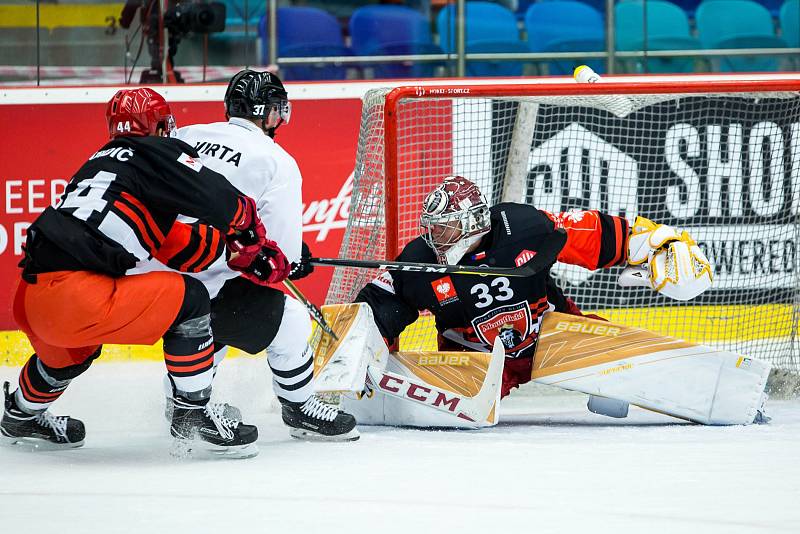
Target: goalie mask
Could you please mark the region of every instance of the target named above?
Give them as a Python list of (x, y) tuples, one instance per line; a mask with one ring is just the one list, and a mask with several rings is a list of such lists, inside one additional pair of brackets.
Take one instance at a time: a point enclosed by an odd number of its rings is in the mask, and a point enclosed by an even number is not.
[(175, 122), (168, 104), (160, 94), (148, 88), (120, 89), (107, 104), (106, 115), (110, 139), (126, 136), (143, 136), (158, 135), (169, 137), (175, 129)]
[(288, 95), (281, 81), (276, 75), (269, 72), (259, 72), (247, 69), (236, 74), (229, 83), (224, 99), (225, 108), (228, 117), (238, 117), (250, 119), (261, 119), (262, 130), (270, 137), (274, 137), (276, 129), (283, 123), (289, 123), (291, 112), (291, 105), (288, 99)]
[(456, 264), (470, 248), (482, 238), (491, 229), (489, 206), (484, 196), (474, 183), (460, 176), (451, 176), (444, 179), (443, 183), (431, 192), (424, 200), (420, 223), (423, 239), (436, 253), (440, 264)]

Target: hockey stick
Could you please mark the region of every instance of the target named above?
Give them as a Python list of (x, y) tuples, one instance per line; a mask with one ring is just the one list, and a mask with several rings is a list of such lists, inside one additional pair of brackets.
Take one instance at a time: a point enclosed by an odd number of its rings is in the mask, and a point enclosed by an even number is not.
[(310, 263), (316, 265), (349, 267), (411, 272), (474, 275), (504, 276), (517, 277), (529, 277), (537, 274), (552, 265), (556, 260), (559, 253), (566, 243), (567, 235), (564, 230), (558, 229), (552, 233), (537, 246), (537, 251), (533, 258), (523, 265), (511, 268), (507, 267), (474, 266), (458, 265), (446, 265), (411, 262), (392, 262), (372, 260), (362, 260), (339, 258), (310, 258)]
[(290, 279), (285, 279), (283, 283), (285, 286), (294, 297), (306, 307), (313, 320), (315, 321), (324, 332), (338, 341), (338, 337), (331, 327), (327, 323), (320, 309), (306, 298), (295, 284)]

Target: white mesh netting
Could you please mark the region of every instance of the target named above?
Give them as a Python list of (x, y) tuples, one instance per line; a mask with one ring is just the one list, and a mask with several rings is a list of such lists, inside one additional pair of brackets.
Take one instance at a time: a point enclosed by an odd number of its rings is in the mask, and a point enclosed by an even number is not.
[[(558, 264), (551, 272), (564, 290), (584, 310), (594, 311), (611, 320), (767, 359), (785, 370), (800, 371), (800, 351), (796, 340), (800, 305), (800, 259), (797, 251), (800, 235), (800, 99), (797, 93), (719, 94), (659, 94), (644, 95), (557, 96), (476, 98), (444, 95), (438, 98), (402, 98), (392, 112), (396, 115), (396, 175), (384, 172), (387, 134), (384, 118), (385, 90), (372, 90), (365, 95), (349, 220), (339, 257), (363, 259), (387, 259), (387, 225), (397, 229), (397, 244), (388, 243), (389, 256), (419, 235), (418, 219), (423, 198), (445, 175), (461, 174), (478, 183), (492, 204), (504, 200), (522, 201), (550, 211), (598, 209), (633, 220), (638, 215), (690, 231), (715, 267), (715, 287), (688, 303), (675, 302), (646, 289), (623, 289), (616, 284), (619, 268), (595, 272)], [(337, 268), (326, 302), (349, 302), (376, 273), (368, 270)], [(434, 349), (435, 338), (430, 319), (423, 316), (401, 339), (402, 350)], [(387, 221), (386, 195), (394, 195), (398, 212)]]

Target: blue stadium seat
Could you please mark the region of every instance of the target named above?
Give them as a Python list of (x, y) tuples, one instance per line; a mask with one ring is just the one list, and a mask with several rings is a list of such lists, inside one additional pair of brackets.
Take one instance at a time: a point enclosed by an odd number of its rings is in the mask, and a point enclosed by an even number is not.
[[(605, 11), (606, 7), (606, 0), (576, 0), (589, 6), (595, 9), (599, 12), (604, 16)], [(550, 1), (560, 2), (564, 0), (537, 0), (540, 2), (552, 2)], [(536, 2), (530, 2), (531, 5)]]
[[(765, 7), (749, 0), (708, 0), (701, 3), (696, 12), (696, 19), (699, 39), (705, 48), (779, 48), (786, 47), (786, 42), (776, 36), (771, 15)], [(777, 57), (763, 56), (732, 56), (724, 56), (719, 61), (720, 70), (731, 72), (775, 71), (779, 69), (780, 61)]]
[(669, 0), (674, 4), (681, 8), (686, 14), (690, 19), (694, 19), (696, 10), (699, 5), (703, 0)]
[[(621, 51), (660, 50), (688, 50), (701, 48), (700, 42), (691, 35), (687, 15), (681, 8), (670, 2), (662, 0), (646, 0), (646, 4), (641, 0), (633, 0), (616, 4), (615, 11), (616, 48)], [(636, 72), (673, 73), (694, 72), (694, 59), (690, 57), (675, 57), (673, 58), (655, 58), (626, 60), (622, 63), (629, 65), (628, 71)], [(645, 44), (645, 12), (647, 19), (646, 35), (647, 39)]]
[[(515, 16), (511, 11), (501, 5), (480, 1), (466, 2), (466, 14), (465, 45), (467, 53), (506, 53), (529, 52), (527, 45), (520, 40)], [(467, 61), (467, 75), (472, 76), (520, 76), (523, 72), (523, 63), (510, 61), (481, 61)], [(456, 5), (449, 4), (437, 15), (437, 28), (440, 38), (441, 48), (447, 53), (454, 53), (457, 47), (455, 40)]]
[[(525, 24), (528, 34), (528, 45), (531, 52), (556, 52), (601, 51), (605, 49), (605, 35), (603, 17), (596, 9), (583, 2), (566, 0), (535, 3), (529, 7), (525, 15)], [(604, 59), (575, 59), (549, 62), (548, 66), (550, 75), (570, 75), (576, 65), (586, 64), (597, 72), (604, 72)]]
[[(752, 0), (760, 5), (766, 8), (774, 19), (778, 19), (783, 0)], [(702, 0), (705, 2), (715, 1), (717, 0)]]
[(759, 0), (759, 3), (768, 9), (768, 10), (774, 19), (779, 19), (781, 9), (783, 4), (783, 0)]
[[(323, 10), (309, 7), (283, 7), (277, 9), (277, 22), (278, 56), (283, 57), (324, 57), (352, 55), (352, 51), (345, 46), (339, 22), (334, 16)], [(304, 65), (281, 67), (283, 78), (290, 80), (326, 80), (345, 79), (347, 67), (328, 64)], [(262, 40), (262, 52), (264, 60), (269, 57), (268, 51), (269, 43), (266, 26), (266, 17), (262, 17), (259, 27), (259, 34)]]
[(213, 33), (208, 36), (209, 42), (209, 50), (218, 53), (224, 51), (233, 56), (241, 56), (243, 46), (249, 58), (251, 50), (254, 54), (257, 45), (258, 25), (265, 12), (265, 3), (260, 0), (222, 0), (226, 7), (225, 32)]
[[(358, 8), (352, 13), (349, 23), (352, 51), (357, 55), (398, 55), (421, 54), (442, 54), (442, 49), (433, 43), (429, 21), (420, 12), (404, 6), (388, 5), (372, 5)], [(419, 62), (405, 62), (401, 64), (375, 64), (371, 65), (376, 78), (416, 78), (433, 76), (437, 63)]]
[(246, 23), (254, 28), (259, 24), (261, 17), (263, 17), (266, 11), (266, 3), (262, 0), (222, 0), (226, 7), (226, 29), (236, 26), (242, 26)]
[(779, 15), (780, 25), (782, 32), (782, 36), (785, 42), (791, 47), (800, 47), (800, 0), (786, 0), (782, 6)]

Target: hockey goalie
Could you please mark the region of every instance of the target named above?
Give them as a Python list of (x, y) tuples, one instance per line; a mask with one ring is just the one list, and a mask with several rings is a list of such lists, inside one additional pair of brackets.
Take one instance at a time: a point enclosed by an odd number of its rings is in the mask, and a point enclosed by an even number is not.
[[(576, 211), (554, 214), (525, 204), (503, 203), (490, 207), (476, 185), (463, 177), (448, 177), (424, 199), (420, 221), (422, 235), (405, 246), (396, 261), (517, 268), (536, 259), (547, 266), (534, 275), (525, 277), (385, 271), (360, 291), (354, 303), (323, 308), (339, 339), (321, 338), (317, 344), (315, 388), (320, 391), (348, 391), (342, 403), (363, 424), (474, 428), (498, 423), (498, 402), (514, 388), (531, 380), (589, 394), (589, 410), (611, 416), (624, 418), (631, 404), (702, 424), (719, 425), (764, 422), (763, 405), (770, 364), (752, 358), (605, 321), (598, 316), (584, 315), (551, 279), (548, 267), (557, 261), (594, 270), (623, 265), (620, 286), (645, 286), (676, 300), (690, 300), (712, 286), (712, 267), (689, 233), (639, 217), (631, 227), (625, 219), (596, 211)], [(438, 352), (389, 352), (398, 337), (423, 311), (432, 313), (438, 337)]]

